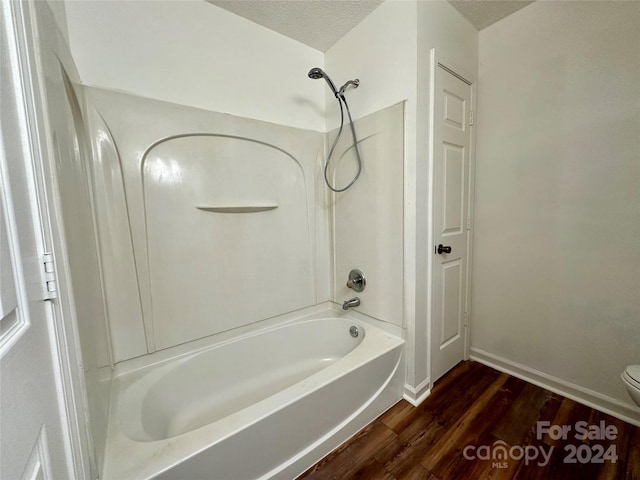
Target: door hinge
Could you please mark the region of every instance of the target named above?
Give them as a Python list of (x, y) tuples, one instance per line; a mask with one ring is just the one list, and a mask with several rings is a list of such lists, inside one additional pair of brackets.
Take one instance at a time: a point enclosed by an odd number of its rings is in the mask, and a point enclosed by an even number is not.
[(464, 327), (469, 326), (468, 312), (465, 311), (464, 318)]
[(466, 226), (467, 230), (470, 230), (471, 228), (471, 218), (469, 214), (467, 217)]
[(57, 298), (57, 287), (55, 269), (53, 254), (47, 252), (42, 255), (43, 279), (43, 300), (51, 300)]
[(471, 110), (469, 112), (469, 125), (472, 126), (474, 125), (474, 112), (475, 111)]

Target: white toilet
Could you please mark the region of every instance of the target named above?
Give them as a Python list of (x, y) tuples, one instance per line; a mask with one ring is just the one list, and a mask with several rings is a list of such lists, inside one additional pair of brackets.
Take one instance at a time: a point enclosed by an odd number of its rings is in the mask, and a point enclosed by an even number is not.
[(640, 365), (631, 365), (626, 368), (622, 375), (622, 378), (629, 393), (629, 394), (635, 403), (640, 406)]

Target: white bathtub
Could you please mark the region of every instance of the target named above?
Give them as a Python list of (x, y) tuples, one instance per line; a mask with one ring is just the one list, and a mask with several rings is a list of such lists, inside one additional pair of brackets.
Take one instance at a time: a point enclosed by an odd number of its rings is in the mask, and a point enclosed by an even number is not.
[[(174, 358), (115, 377), (103, 480), (171, 479), (190, 480), (240, 480), (276, 478), (293, 479), (400, 399), (400, 362), (403, 342), (400, 338), (368, 324), (346, 316), (342, 318), (316, 318), (287, 323)], [(350, 335), (351, 326), (357, 326), (360, 335), (355, 338)]]

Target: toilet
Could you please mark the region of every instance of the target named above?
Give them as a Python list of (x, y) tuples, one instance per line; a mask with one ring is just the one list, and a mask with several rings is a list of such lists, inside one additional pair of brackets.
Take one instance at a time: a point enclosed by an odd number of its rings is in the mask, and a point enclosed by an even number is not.
[(640, 406), (640, 365), (632, 365), (628, 366), (621, 376), (629, 393), (629, 394), (635, 403)]

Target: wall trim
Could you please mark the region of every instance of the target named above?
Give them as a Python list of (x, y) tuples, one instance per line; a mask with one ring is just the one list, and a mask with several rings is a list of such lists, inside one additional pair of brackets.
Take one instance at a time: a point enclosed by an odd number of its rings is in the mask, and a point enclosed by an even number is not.
[(554, 376), (500, 356), (472, 347), (471, 350), (470, 359), (511, 375), (538, 386), (564, 396), (587, 406), (603, 412), (633, 425), (640, 427), (640, 409), (621, 401)]
[(404, 388), (403, 398), (408, 402), (415, 407), (417, 407), (425, 401), (429, 397), (431, 392), (430, 383), (430, 378), (425, 379), (425, 380), (415, 387), (405, 383)]

